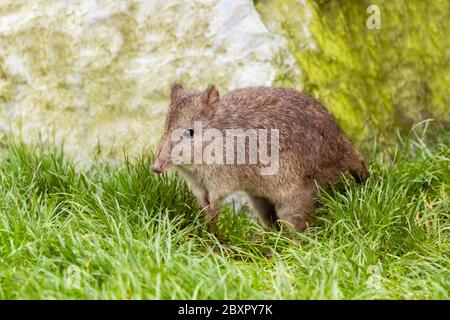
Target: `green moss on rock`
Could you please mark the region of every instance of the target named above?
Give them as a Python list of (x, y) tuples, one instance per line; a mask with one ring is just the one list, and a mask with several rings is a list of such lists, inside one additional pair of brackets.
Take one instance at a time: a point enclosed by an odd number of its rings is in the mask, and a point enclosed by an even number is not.
[(450, 51), (450, 2), (444, 0), (432, 1), (377, 1), (381, 15), (381, 30), (372, 30), (367, 28), (366, 23), (368, 17), (367, 8), (373, 1), (335, 1), (261, 0), (256, 2), (256, 6), (268, 28), (274, 32), (283, 34), (301, 72), (301, 83), (285, 81), (284, 77), (278, 77), (276, 83), (280, 85), (291, 85), (317, 97), (331, 110), (344, 130), (353, 138), (360, 141), (378, 134), (381, 140), (389, 140), (394, 134), (394, 128), (409, 129), (413, 123), (426, 118), (435, 118), (438, 122), (448, 125), (450, 118)]

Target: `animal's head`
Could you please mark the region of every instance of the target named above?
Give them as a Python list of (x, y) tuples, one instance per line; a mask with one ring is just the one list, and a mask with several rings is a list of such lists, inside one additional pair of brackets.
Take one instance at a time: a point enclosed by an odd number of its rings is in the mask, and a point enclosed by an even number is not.
[[(205, 91), (198, 93), (188, 92), (179, 84), (174, 84), (171, 89), (170, 104), (166, 118), (164, 133), (159, 143), (153, 168), (154, 173), (163, 173), (169, 166), (179, 164), (172, 160), (173, 151), (175, 146), (180, 146), (180, 144), (192, 144), (194, 140), (196, 133), (194, 129), (194, 121), (204, 121), (207, 115), (220, 100), (219, 91), (213, 86), (209, 86)], [(202, 134), (202, 132), (197, 132), (197, 134)]]

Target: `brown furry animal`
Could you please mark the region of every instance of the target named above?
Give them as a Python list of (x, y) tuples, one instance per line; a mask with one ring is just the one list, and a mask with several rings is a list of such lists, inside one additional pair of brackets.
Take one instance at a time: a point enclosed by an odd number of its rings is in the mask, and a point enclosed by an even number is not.
[[(165, 125), (165, 132), (159, 144), (153, 171), (160, 173), (172, 164), (179, 170), (196, 196), (200, 206), (211, 220), (215, 220), (221, 201), (227, 196), (236, 191), (245, 191), (249, 196), (251, 205), (258, 214), (265, 226), (270, 226), (276, 221), (285, 222), (299, 232), (309, 227), (308, 219), (315, 209), (315, 201), (317, 185), (325, 189), (336, 183), (343, 173), (348, 172), (360, 181), (370, 176), (363, 158), (339, 128), (334, 119), (318, 101), (296, 90), (270, 87), (254, 87), (235, 90), (220, 97), (218, 90), (212, 86), (200, 93), (194, 93), (184, 90), (180, 84), (174, 84), (171, 91), (171, 102)], [(194, 121), (202, 121), (203, 129), (214, 128), (225, 135), (226, 129), (277, 129), (279, 137), (279, 167), (275, 174), (263, 175), (260, 170), (268, 164), (258, 163), (224, 164), (221, 159), (208, 163), (192, 164), (195, 151), (187, 157), (190, 161), (175, 163), (172, 158), (174, 149), (178, 142), (173, 140), (172, 134), (177, 129), (181, 129), (180, 142), (193, 145), (196, 136), (201, 136), (203, 132), (194, 132)], [(259, 139), (257, 145), (246, 145), (245, 154), (247, 160), (251, 151), (260, 147)], [(208, 144), (202, 141), (200, 150), (205, 150)], [(238, 155), (233, 146), (233, 156)], [(251, 134), (243, 138), (250, 140)]]

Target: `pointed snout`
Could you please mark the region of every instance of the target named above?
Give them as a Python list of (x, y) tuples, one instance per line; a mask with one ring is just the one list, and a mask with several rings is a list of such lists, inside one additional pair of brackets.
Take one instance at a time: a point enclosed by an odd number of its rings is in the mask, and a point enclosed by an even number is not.
[(156, 159), (153, 165), (152, 170), (154, 172), (158, 174), (159, 174), (163, 173), (166, 169), (168, 165), (167, 162), (161, 161), (160, 159)]

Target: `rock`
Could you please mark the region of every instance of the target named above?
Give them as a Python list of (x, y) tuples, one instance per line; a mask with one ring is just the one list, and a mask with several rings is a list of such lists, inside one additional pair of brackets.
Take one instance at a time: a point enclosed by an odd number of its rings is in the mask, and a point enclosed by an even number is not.
[(343, 129), (355, 142), (370, 145), (375, 134), (380, 142), (395, 138), (395, 129), (400, 128), (407, 132), (413, 123), (430, 117), (450, 128), (450, 91), (448, 41), (444, 30), (448, 30), (450, 6), (449, 1), (436, 1), (431, 4), (409, 3), (405, 5), (389, 2), (380, 4), (381, 30), (369, 30), (366, 26), (367, 13), (364, 5), (344, 2), (301, 0), (258, 0), (255, 7), (251, 0), (198, 0), (192, 1), (168, 0), (41, 0), (31, 1), (5, 0), (0, 3), (0, 137), (10, 132), (29, 143), (64, 144), (65, 151), (81, 163), (89, 163), (94, 155), (110, 161), (122, 160), (124, 150), (133, 155), (142, 153), (143, 148), (156, 143), (162, 130), (163, 120), (168, 103), (168, 92), (172, 82), (179, 81), (191, 89), (203, 89), (209, 84), (216, 84), (222, 92), (251, 85), (273, 85), (294, 87), (316, 97), (332, 112)]
[[(277, 78), (273, 84), (295, 87), (319, 99), (333, 114), (342, 128), (356, 143), (366, 148), (372, 144), (376, 135), (378, 146), (386, 147), (396, 142), (397, 129), (405, 136), (414, 124), (431, 117), (439, 127), (450, 128), (450, 66), (449, 35), (445, 30), (450, 30), (450, 1), (411, 1), (405, 2), (387, 1), (372, 5), (368, 2), (309, 0), (258, 0), (255, 5), (264, 22), (273, 33), (283, 35), (295, 60), (293, 68), (301, 70), (300, 81), (293, 81), (284, 77)], [(378, 8), (380, 13), (380, 29), (367, 28), (367, 23), (372, 11), (368, 10), (371, 5)]]
[(96, 155), (111, 161), (122, 159), (124, 150), (133, 155), (141, 153), (144, 147), (156, 143), (162, 130), (164, 116), (168, 103), (168, 91), (172, 82), (179, 81), (192, 89), (202, 89), (212, 82), (223, 91), (251, 85), (269, 85), (283, 73), (295, 78), (297, 73), (293, 68), (293, 59), (289, 57), (284, 39), (267, 30), (250, 0), (220, 1), (205, 0), (189, 1), (174, 0), (134, 1), (113, 0), (109, 1), (62, 1), (38, 0), (34, 2), (11, 0), (0, 4), (0, 131), (4, 136), (9, 130), (29, 143), (37, 142), (63, 144), (66, 152), (82, 163), (87, 163)]

